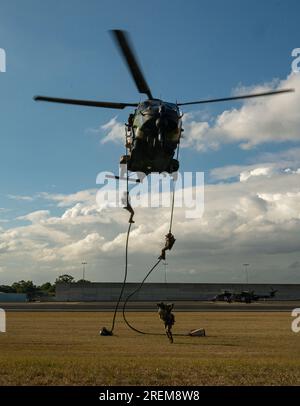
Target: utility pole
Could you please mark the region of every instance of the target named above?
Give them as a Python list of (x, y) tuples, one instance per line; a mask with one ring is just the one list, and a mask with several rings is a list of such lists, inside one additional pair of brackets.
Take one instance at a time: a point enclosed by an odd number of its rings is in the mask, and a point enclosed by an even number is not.
[(165, 285), (167, 282), (167, 266), (168, 264), (165, 260), (164, 264), (165, 270)]
[(87, 262), (82, 262), (83, 269), (82, 270), (83, 273), (82, 278), (84, 282), (85, 279), (85, 267), (87, 264)]
[(245, 271), (246, 276), (246, 280), (247, 286), (249, 282), (248, 271), (248, 266), (251, 264), (247, 263), (245, 263), (243, 264)]

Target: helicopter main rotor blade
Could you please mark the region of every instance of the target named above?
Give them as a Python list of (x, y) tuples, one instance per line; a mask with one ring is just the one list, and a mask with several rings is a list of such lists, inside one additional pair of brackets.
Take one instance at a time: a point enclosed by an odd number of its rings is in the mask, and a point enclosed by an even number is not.
[(106, 108), (119, 109), (123, 109), (128, 106), (135, 107), (139, 104), (135, 103), (116, 103), (112, 102), (94, 101), (85, 100), (71, 99), (59, 98), (51, 97), (39, 96), (35, 96), (33, 100), (38, 101), (52, 102), (56, 103), (67, 104), (84, 106), (97, 107)]
[(180, 106), (189, 105), (200, 104), (211, 103), (228, 101), (235, 100), (245, 99), (258, 97), (275, 95), (285, 93), (293, 92), (296, 90), (291, 88), (292, 89), (284, 89), (273, 91), (258, 93), (243, 95), (230, 97), (214, 99), (211, 99), (196, 101), (182, 103), (178, 103), (176, 104)]
[(112, 35), (122, 54), (125, 60), (133, 78), (140, 93), (146, 94), (149, 99), (153, 99), (152, 94), (143, 74), (141, 69), (138, 63), (137, 58), (134, 53), (133, 48), (130, 43), (129, 38), (126, 32), (121, 30), (111, 30)]

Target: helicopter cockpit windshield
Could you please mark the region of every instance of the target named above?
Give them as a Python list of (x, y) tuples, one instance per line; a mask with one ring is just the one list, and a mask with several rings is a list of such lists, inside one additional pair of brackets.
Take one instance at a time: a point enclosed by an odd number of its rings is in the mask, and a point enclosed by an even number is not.
[(160, 104), (161, 104), (160, 100), (147, 100), (139, 104), (138, 109), (142, 111), (146, 110), (150, 108), (150, 109), (155, 108), (159, 108)]
[(158, 99), (153, 99), (155, 100), (147, 100), (143, 102), (140, 103), (138, 107), (138, 110), (143, 111), (150, 109), (157, 109), (162, 105), (168, 110), (172, 110), (176, 112), (179, 110), (177, 105), (173, 103), (166, 102), (162, 102), (162, 101)]
[(168, 102), (165, 103), (166, 106), (168, 106), (166, 107), (175, 111), (178, 111), (178, 106), (176, 104)]

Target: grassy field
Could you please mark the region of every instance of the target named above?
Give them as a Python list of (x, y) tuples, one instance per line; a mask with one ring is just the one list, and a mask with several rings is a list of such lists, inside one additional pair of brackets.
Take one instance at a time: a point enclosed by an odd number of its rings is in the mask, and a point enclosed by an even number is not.
[[(176, 337), (173, 345), (163, 336), (144, 336), (136, 334), (127, 328), (121, 319), (117, 320), (115, 335), (111, 337), (102, 337), (98, 335), (100, 327), (104, 326), (110, 327), (111, 313), (89, 313), (7, 313), (7, 334), (0, 334), (0, 385), (196, 385), (300, 385), (300, 334), (291, 333), (291, 318), (289, 313), (177, 313), (174, 332), (186, 332), (193, 328), (204, 327), (207, 332), (207, 337)], [(162, 332), (164, 327), (155, 313), (132, 313), (127, 317), (139, 328)]]

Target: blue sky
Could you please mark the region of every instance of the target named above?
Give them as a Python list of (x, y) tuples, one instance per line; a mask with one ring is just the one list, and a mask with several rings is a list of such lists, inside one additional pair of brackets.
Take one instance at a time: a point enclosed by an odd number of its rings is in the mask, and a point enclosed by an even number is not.
[[(0, 224), (7, 231), (27, 222), (18, 218), (36, 210), (47, 209), (55, 216), (62, 215), (63, 209), (54, 205), (53, 200), (30, 198), (44, 192), (51, 194), (70, 194), (94, 188), (97, 173), (103, 170), (116, 171), (119, 158), (123, 151), (120, 144), (99, 142), (105, 133), (89, 131), (103, 125), (117, 115), (117, 122), (125, 122), (129, 109), (123, 111), (33, 103), (32, 95), (41, 94), (52, 96), (113, 101), (135, 102), (141, 99), (107, 31), (113, 28), (122, 28), (130, 32), (148, 82), (154, 95), (170, 101), (185, 101), (230, 95), (235, 88), (262, 85), (276, 79), (285, 80), (290, 72), (292, 48), (300, 47), (299, 15), (300, 7), (299, 1), (239, 1), (235, 0), (183, 1), (92, 1), (62, 0), (41, 1), (2, 0), (0, 20), (0, 48), (5, 49), (7, 57), (7, 72), (0, 75), (0, 109), (1, 113), (0, 160), (1, 181), (0, 192), (1, 217), (6, 221)], [(269, 138), (247, 149), (240, 148), (240, 142), (226, 142), (217, 148), (186, 148), (182, 150), (181, 163), (183, 169), (205, 171), (208, 181), (215, 182), (209, 172), (219, 167), (252, 165), (267, 153), (278, 154), (299, 146), (298, 140), (288, 136), (275, 143)], [(203, 121), (204, 113), (213, 121), (226, 110), (240, 109), (241, 103), (225, 103), (200, 109), (196, 106), (183, 110)], [(28, 196), (28, 200), (10, 196)], [(13, 266), (4, 271), (12, 272)]]

